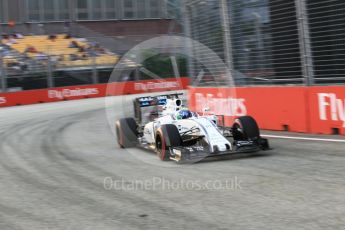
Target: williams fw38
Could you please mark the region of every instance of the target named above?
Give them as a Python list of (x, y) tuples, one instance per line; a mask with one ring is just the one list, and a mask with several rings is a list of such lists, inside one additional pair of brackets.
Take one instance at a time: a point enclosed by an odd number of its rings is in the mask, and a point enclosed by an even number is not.
[(171, 95), (152, 96), (136, 98), (133, 102), (135, 116), (121, 119), (116, 122), (116, 127), (117, 141), (120, 147), (125, 148), (139, 147), (156, 152), (159, 158), (164, 161), (171, 160), (181, 163), (186, 162), (196, 162), (209, 157), (221, 156), (230, 154), (255, 152), (269, 149), (269, 144), (267, 139), (262, 138), (256, 121), (252, 117), (248, 116), (238, 117), (234, 122), (231, 127), (224, 127), (224, 116), (212, 114), (206, 107), (202, 115), (191, 111), (183, 105), (182, 100), (178, 97), (182, 94), (169, 94)]

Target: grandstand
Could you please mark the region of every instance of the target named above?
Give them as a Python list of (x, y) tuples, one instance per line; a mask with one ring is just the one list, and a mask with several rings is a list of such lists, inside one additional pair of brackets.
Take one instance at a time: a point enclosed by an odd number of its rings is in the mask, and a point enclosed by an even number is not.
[[(8, 81), (16, 86), (18, 78), (22, 79), (19, 84), (24, 85), (23, 89), (48, 88), (45, 75), (50, 74), (55, 74), (54, 86), (63, 86), (87, 84), (100, 83), (106, 83), (114, 66), (119, 61), (120, 56), (100, 45), (99, 43), (90, 41), (85, 38), (80, 38), (72, 37), (68, 34), (48, 35), (31, 35), (14, 34), (10, 35), (3, 35), (0, 48), (0, 56), (2, 56), (2, 66), (7, 76), (9, 76)], [(128, 59), (124, 62), (126, 66), (125, 70), (132, 72), (137, 66), (137, 64)]]
[[(50, 59), (57, 68), (57, 69), (61, 69), (90, 66), (95, 65), (105, 67), (113, 67), (116, 63), (118, 59), (117, 55), (100, 46), (99, 44), (90, 42), (82, 38), (73, 38), (68, 35), (60, 34), (61, 35), (39, 36), (15, 36), (17, 35), (10, 36), (6, 39), (3, 39), (2, 43), (24, 56), (40, 63), (47, 64)], [(9, 58), (13, 58), (10, 55)]]
[[(181, 34), (181, 22), (178, 18), (175, 5), (179, 0), (161, 1), (157, 0), (43, 0), (0, 0), (0, 33), (2, 37), (0, 41), (0, 61), (1, 91), (11, 91), (63, 86), (102, 83), (108, 82), (110, 74), (121, 56), (138, 43), (157, 36), (168, 34)], [(128, 66), (123, 74), (130, 79), (134, 78), (136, 63), (128, 62)]]

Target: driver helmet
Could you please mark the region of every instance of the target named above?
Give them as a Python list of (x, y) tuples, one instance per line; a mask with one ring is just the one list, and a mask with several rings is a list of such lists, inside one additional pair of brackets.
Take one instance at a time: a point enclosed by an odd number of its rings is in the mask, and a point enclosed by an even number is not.
[(193, 117), (193, 115), (191, 111), (187, 109), (183, 109), (179, 111), (178, 110), (176, 117), (178, 120), (183, 119), (187, 119), (191, 117)]

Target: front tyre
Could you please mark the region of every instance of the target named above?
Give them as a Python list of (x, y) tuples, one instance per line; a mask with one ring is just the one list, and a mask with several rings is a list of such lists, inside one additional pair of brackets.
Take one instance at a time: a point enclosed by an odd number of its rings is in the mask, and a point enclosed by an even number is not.
[(176, 126), (171, 124), (165, 124), (167, 125), (162, 125), (156, 132), (156, 151), (158, 156), (162, 161), (166, 161), (170, 160), (170, 148), (173, 147), (177, 147), (182, 145), (182, 140), (179, 132)]
[(260, 139), (260, 132), (257, 123), (253, 117), (249, 116), (244, 116), (236, 119), (232, 127), (232, 131), (233, 137), (235, 141), (244, 141), (251, 140), (255, 141)]

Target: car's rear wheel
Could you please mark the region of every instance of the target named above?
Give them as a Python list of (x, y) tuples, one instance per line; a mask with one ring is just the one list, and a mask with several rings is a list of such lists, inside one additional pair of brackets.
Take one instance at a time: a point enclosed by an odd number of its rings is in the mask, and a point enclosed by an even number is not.
[(163, 161), (171, 160), (170, 159), (170, 147), (177, 147), (182, 145), (182, 140), (178, 130), (176, 126), (171, 124), (165, 124), (167, 125), (162, 125), (156, 132), (156, 151), (159, 158)]
[(137, 143), (137, 125), (134, 119), (132, 118), (125, 118), (118, 120), (115, 125), (116, 132), (118, 145), (122, 148), (126, 148), (135, 147)]
[(233, 137), (235, 141), (255, 140), (261, 139), (260, 138), (260, 132), (257, 123), (253, 117), (249, 116), (244, 116), (236, 119), (232, 127), (232, 131)]

